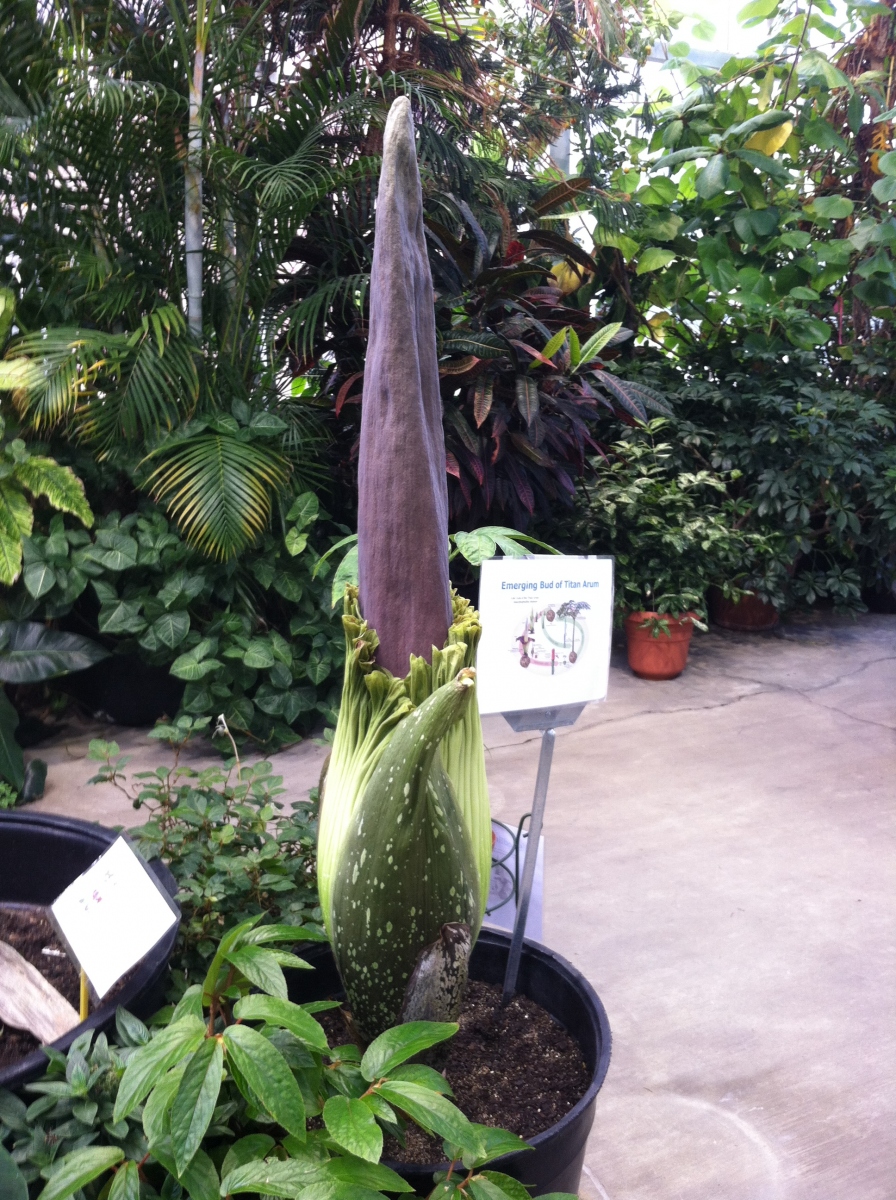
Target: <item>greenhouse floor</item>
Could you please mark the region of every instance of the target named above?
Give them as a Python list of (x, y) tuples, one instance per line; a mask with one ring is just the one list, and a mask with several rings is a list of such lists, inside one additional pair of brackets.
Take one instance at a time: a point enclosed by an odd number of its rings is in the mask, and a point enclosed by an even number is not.
[[(559, 731), (545, 827), (545, 941), (585, 972), (605, 1002), (614, 1036), (613, 1057), (589, 1144), (582, 1197), (597, 1200), (892, 1200), (896, 1157), (896, 910), (892, 815), (896, 772), (896, 617), (867, 615), (856, 621), (817, 616), (770, 635), (696, 634), (689, 669), (677, 680), (660, 684), (641, 682), (615, 659), (608, 702), (589, 708), (574, 728)], [(50, 762), (49, 790), (37, 809), (132, 825), (137, 814), (109, 787), (84, 786), (94, 767), (83, 758), (91, 731), (85, 728), (38, 752)], [(539, 735), (515, 735), (499, 716), (484, 721), (494, 815), (510, 822), (527, 810), (536, 769)], [(274, 760), (296, 797), (313, 784), (326, 750), (309, 741)], [(163, 762), (159, 747), (134, 731), (93, 731), (92, 736), (116, 736), (139, 770)]]

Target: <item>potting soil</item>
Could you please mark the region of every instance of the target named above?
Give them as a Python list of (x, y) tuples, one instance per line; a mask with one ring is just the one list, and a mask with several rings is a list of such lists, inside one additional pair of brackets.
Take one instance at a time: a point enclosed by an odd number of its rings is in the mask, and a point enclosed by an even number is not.
[[(0, 941), (4, 941), (35, 967), (44, 977), (76, 1010), (79, 1006), (80, 994), (80, 975), (57, 936), (42, 905), (8, 906), (0, 904)], [(0, 1029), (0, 1068), (13, 1065), (37, 1049), (41, 1043), (29, 1032), (8, 1026)], [(104, 1007), (112, 1002), (130, 977), (130, 971), (111, 990), (103, 999)]]
[[(455, 1103), (471, 1121), (507, 1130), (528, 1139), (557, 1123), (584, 1095), (591, 1079), (580, 1046), (544, 1008), (520, 994), (502, 1008), (500, 986), (470, 980), (459, 1020), (460, 1031), (445, 1044), (445, 1059), (432, 1064), (443, 1071), (453, 1091)], [(406, 1147), (387, 1136), (383, 1158), (410, 1164), (434, 1164), (445, 1160), (441, 1138), (430, 1136), (411, 1124), (406, 1131)], [(334, 1045), (347, 1041), (345, 1025), (337, 1009), (317, 1015)]]

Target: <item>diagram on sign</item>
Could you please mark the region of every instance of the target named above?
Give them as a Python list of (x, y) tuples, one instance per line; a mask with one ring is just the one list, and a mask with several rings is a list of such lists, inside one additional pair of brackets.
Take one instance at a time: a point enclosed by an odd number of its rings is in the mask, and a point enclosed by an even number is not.
[(586, 612), (592, 607), (587, 601), (567, 600), (555, 607), (550, 604), (538, 611), (533, 608), (522, 618), (521, 627), (514, 640), (513, 651), (518, 656), (520, 668), (546, 671), (552, 675), (573, 669), (581, 659), (586, 647)]
[(482, 713), (515, 712), (589, 702), (607, 696), (613, 605), (612, 559), (598, 557), (545, 555), (526, 558), (496, 558), (482, 563), (479, 597), (483, 633), (477, 656), (479, 706)]

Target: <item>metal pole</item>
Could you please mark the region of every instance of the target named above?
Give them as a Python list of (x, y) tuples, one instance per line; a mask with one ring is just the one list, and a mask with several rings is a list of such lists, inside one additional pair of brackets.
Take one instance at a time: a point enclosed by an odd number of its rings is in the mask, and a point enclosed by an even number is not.
[(542, 827), (556, 733), (552, 727), (543, 732), (539, 763), (522, 880), (517, 903), (517, 911), (503, 987), (502, 1002), (507, 1003), (515, 993), (530, 900)]

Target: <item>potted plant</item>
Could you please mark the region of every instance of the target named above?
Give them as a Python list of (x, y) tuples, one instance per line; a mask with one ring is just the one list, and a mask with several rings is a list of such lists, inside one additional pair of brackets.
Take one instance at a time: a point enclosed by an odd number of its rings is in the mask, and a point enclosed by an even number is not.
[(614, 445), (607, 460), (595, 459), (596, 484), (591, 488), (578, 522), (578, 535), (593, 551), (614, 554), (617, 617), (626, 630), (629, 664), (636, 674), (650, 680), (674, 679), (684, 670), (694, 627), (706, 630), (706, 590), (737, 562), (743, 564), (751, 546), (750, 537), (740, 531), (723, 504), (727, 485), (721, 476), (709, 470), (689, 471), (681, 469), (668, 437), (673, 427), (667, 418), (659, 418), (632, 428), (623, 440)]
[[(53, 815), (14, 810), (0, 813), (0, 914), (8, 921), (39, 914), (116, 840), (118, 833), (89, 823)], [(119, 985), (103, 1000), (87, 1018), (51, 1045), (55, 1051), (65, 1050), (87, 1031), (107, 1029), (114, 1021), (117, 1006), (124, 1005), (140, 1016), (150, 1016), (163, 1001), (167, 976), (167, 965), (177, 937), (176, 924)], [(0, 1061), (0, 1087), (16, 1088), (43, 1072), (48, 1058), (33, 1038), (17, 1037), (15, 1052), (7, 1052)], [(177, 889), (173, 876), (158, 859), (150, 866), (172, 897)], [(8, 1050), (14, 1030), (8, 1029), (1, 1049)], [(34, 964), (54, 963), (53, 957)]]
[[(447, 486), (431, 279), (423, 233), (422, 201), (409, 100), (400, 98), (393, 103), (385, 130), (371, 287), (371, 312), (359, 462), (358, 585), (345, 588), (346, 661), (342, 701), (329, 765), (322, 787), (317, 869), (321, 904), (335, 967), (357, 1040), (366, 1045), (394, 1024), (421, 1019), (449, 1022), (457, 1019), (469, 975), (499, 979), (509, 938), (479, 938), (491, 868), (491, 825), (473, 665), (480, 631), (477, 612), (450, 589)], [(609, 1061), (609, 1032), (599, 1002), (583, 979), (548, 952), (529, 946), (520, 979), (562, 1023), (579, 1023), (591, 1081), (580, 1100), (572, 1125), (545, 1131), (549, 1162), (538, 1170), (529, 1156), (526, 1167), (541, 1193), (577, 1186), (594, 1100)], [(579, 1008), (562, 1000), (578, 987)]]

